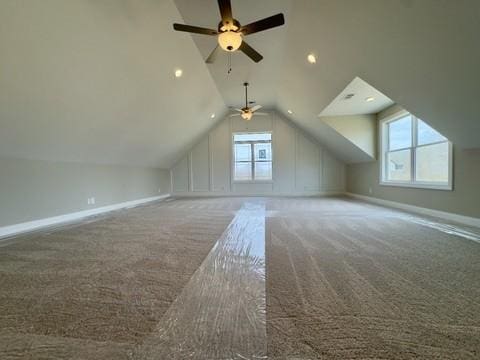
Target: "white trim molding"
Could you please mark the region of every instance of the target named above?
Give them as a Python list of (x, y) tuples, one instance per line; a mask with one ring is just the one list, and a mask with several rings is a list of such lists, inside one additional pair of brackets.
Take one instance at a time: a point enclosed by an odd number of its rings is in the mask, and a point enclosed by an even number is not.
[(455, 222), (470, 226), (480, 227), (480, 218), (471, 217), (453, 213), (416, 206), (398, 202), (352, 193), (346, 192), (345, 194), (348, 196), (369, 202), (384, 206), (395, 208), (412, 212), (420, 214), (440, 218), (446, 220)]
[[(453, 191), (453, 146), (451, 142), (445, 138), (436, 142), (424, 144), (418, 144), (418, 124), (422, 120), (403, 109), (380, 120), (378, 124), (379, 163), (380, 168), (379, 175), (379, 184), (383, 186), (408, 187), (449, 191)], [(432, 182), (416, 180), (417, 174), (416, 163), (417, 165), (417, 155), (416, 151), (421, 148), (434, 145), (448, 143), (448, 182)], [(405, 151), (410, 151), (410, 156), (411, 180), (402, 181), (387, 180), (387, 160), (386, 153)], [(410, 146), (392, 150), (388, 150), (389, 146), (388, 141), (389, 124), (407, 116), (411, 116), (411, 142)]]
[(271, 192), (197, 192), (193, 193), (189, 192), (183, 192), (173, 193), (171, 197), (184, 198), (207, 197), (275, 197), (320, 197), (335, 196), (344, 195), (345, 191), (339, 190), (337, 191), (316, 191), (294, 192), (289, 193)]
[(0, 239), (13, 236), (19, 234), (29, 232), (51, 226), (77, 221), (92, 216), (104, 213), (127, 208), (132, 208), (139, 205), (154, 201), (165, 199), (171, 196), (169, 194), (165, 194), (163, 195), (134, 200), (96, 208), (47, 218), (27, 222), (1, 227), (0, 228)]

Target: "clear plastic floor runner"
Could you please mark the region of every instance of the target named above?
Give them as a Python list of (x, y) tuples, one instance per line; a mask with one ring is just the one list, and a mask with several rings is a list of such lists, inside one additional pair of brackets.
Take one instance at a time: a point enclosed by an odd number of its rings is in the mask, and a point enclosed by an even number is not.
[(134, 358), (139, 359), (266, 359), (266, 302), (265, 279), (265, 203), (259, 200), (245, 203), (204, 261), (194, 274), (180, 295), (166, 313), (153, 333), (137, 350)]

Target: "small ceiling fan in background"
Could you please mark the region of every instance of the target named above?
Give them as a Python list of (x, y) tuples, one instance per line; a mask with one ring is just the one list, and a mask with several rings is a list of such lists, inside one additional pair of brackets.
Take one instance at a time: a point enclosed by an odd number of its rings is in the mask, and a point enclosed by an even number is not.
[(248, 96), (248, 88), (249, 84), (250, 83), (246, 82), (243, 84), (245, 88), (245, 107), (241, 109), (234, 109), (239, 112), (241, 113), (237, 114), (233, 114), (229, 116), (240, 116), (245, 120), (247, 121), (252, 120), (251, 119), (254, 114), (259, 115), (268, 115), (268, 113), (262, 113), (256, 112), (263, 106), (259, 105), (256, 105), (251, 108), (247, 105), (249, 105)]
[(218, 36), (218, 44), (206, 60), (206, 63), (213, 63), (221, 49), (231, 53), (238, 49), (243, 52), (255, 62), (261, 61), (264, 57), (246, 43), (242, 38), (245, 36), (272, 28), (283, 25), (285, 23), (283, 14), (281, 13), (262, 19), (244, 26), (241, 25), (238, 20), (233, 18), (230, 0), (218, 0), (219, 10), (220, 8), (221, 19), (217, 30), (182, 24), (174, 23), (173, 28), (178, 31), (214, 36)]

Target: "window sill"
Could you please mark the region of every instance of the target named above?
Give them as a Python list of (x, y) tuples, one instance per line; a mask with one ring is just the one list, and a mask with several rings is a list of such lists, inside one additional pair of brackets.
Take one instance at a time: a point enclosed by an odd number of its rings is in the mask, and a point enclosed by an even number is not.
[(382, 186), (403, 187), (409, 188), (428, 189), (435, 190), (452, 191), (454, 187), (450, 184), (446, 185), (418, 183), (407, 183), (395, 182), (381, 181), (380, 184)]

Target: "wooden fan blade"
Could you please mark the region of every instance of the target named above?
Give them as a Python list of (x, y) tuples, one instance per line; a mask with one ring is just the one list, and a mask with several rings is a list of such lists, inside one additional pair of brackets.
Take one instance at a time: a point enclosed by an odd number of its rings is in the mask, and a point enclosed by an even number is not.
[(283, 25), (285, 23), (284, 16), (282, 13), (277, 14), (249, 24), (242, 27), (240, 30), (243, 34), (243, 35), (247, 35), (265, 30)]
[(253, 60), (253, 61), (257, 63), (263, 59), (263, 56), (260, 54), (250, 46), (244, 41), (242, 41), (242, 43), (238, 50), (240, 50)]
[(218, 0), (218, 4), (223, 24), (230, 23), (234, 22), (233, 21), (232, 11), (231, 4), (230, 0)]
[(252, 110), (250, 111), (254, 112), (260, 109), (261, 108), (263, 107), (260, 105), (256, 105), (250, 109)]
[(193, 33), (205, 35), (217, 35), (218, 33), (216, 30), (205, 28), (194, 26), (187, 25), (183, 24), (173, 23), (173, 28), (177, 31), (179, 31)]
[(206, 63), (210, 63), (209, 64), (213, 63), (216, 59), (218, 55), (219, 54), (221, 49), (219, 45), (217, 43), (217, 45), (214, 49), (210, 54), (206, 60)]

